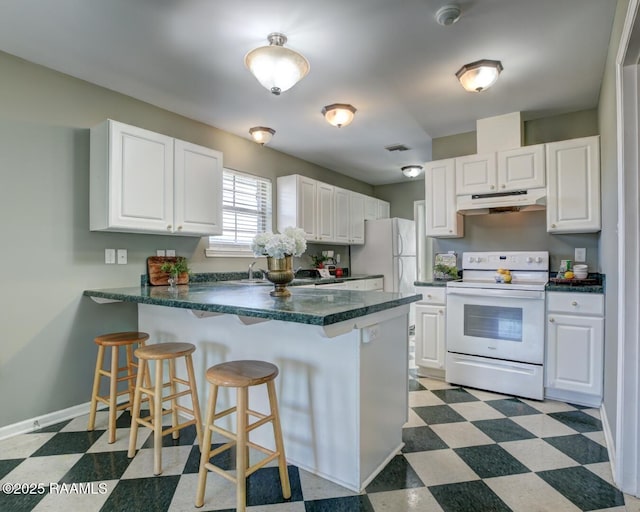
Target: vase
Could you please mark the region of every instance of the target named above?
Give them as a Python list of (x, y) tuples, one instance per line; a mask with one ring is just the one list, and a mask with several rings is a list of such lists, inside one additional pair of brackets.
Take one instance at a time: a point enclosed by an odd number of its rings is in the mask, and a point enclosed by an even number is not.
[(287, 297), (291, 295), (291, 292), (287, 289), (287, 285), (294, 279), (293, 264), (293, 257), (289, 255), (282, 258), (267, 257), (268, 270), (266, 276), (267, 279), (274, 284), (274, 289), (269, 294), (274, 297)]

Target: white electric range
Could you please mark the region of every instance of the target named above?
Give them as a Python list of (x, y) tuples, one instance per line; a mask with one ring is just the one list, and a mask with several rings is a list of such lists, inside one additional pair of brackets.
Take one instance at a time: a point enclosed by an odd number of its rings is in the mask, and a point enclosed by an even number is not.
[[(465, 252), (462, 257), (463, 279), (447, 283), (446, 380), (452, 383), (541, 400), (544, 390), (545, 289), (549, 276), (549, 254), (545, 251), (496, 251), (492, 252)], [(498, 268), (510, 270), (511, 282), (496, 282)]]

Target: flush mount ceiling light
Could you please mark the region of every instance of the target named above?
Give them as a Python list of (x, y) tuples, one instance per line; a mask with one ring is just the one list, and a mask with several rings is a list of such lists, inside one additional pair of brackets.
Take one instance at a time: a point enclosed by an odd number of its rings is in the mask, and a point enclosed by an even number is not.
[(274, 32), (267, 36), (270, 45), (257, 48), (247, 53), (244, 59), (246, 66), (261, 84), (275, 95), (279, 95), (292, 87), (299, 81), (306, 76), (309, 70), (309, 63), (305, 57), (298, 53), (283, 46), (288, 38), (283, 34)]
[(454, 4), (446, 5), (440, 8), (435, 14), (435, 18), (438, 23), (443, 26), (447, 26), (451, 25), (456, 22), (460, 19), (461, 11), (460, 7)]
[(339, 128), (350, 124), (353, 120), (356, 111), (356, 108), (349, 104), (344, 104), (336, 103), (324, 107), (321, 111), (324, 116), (329, 123)]
[(455, 73), (462, 86), (468, 91), (473, 92), (480, 92), (488, 88), (494, 84), (503, 68), (501, 62), (492, 60), (483, 59), (464, 65)]
[(409, 178), (414, 178), (418, 176), (422, 171), (423, 167), (419, 165), (410, 165), (408, 166), (404, 166), (400, 169), (404, 175), (405, 176)]
[(274, 129), (267, 127), (257, 126), (249, 129), (249, 133), (250, 133), (254, 141), (262, 145), (269, 143), (275, 133)]

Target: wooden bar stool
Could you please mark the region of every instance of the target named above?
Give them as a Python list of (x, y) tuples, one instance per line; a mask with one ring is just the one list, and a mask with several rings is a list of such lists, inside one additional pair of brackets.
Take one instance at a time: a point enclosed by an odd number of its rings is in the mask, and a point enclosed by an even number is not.
[[(236, 506), (238, 512), (246, 512), (246, 478), (254, 472), (278, 457), (279, 472), (283, 498), (289, 499), (291, 494), (274, 382), (279, 372), (278, 367), (268, 362), (249, 360), (243, 360), (219, 364), (209, 368), (205, 374), (210, 386), (203, 439), (200, 445), (201, 455), (197, 492), (195, 506), (203, 507), (206, 481), (208, 470), (214, 471), (236, 484)], [(266, 415), (248, 408), (248, 387), (267, 384), (270, 409), (270, 414)], [(270, 421), (273, 427), (276, 449), (273, 451), (249, 441), (248, 432)], [(236, 476), (211, 463), (209, 458), (236, 446)], [(219, 386), (237, 388), (237, 405), (219, 413), (215, 412)], [(237, 432), (235, 433), (214, 425), (214, 421), (236, 412)], [(269, 456), (250, 467), (248, 447), (255, 448)], [(232, 440), (216, 449), (211, 450), (211, 440), (212, 432), (216, 432)], [(253, 423), (249, 423), (248, 415), (260, 418)]]
[[(94, 342), (98, 345), (98, 352), (95, 369), (88, 427), (89, 432), (94, 430), (98, 402), (105, 403), (109, 408), (109, 443), (114, 443), (116, 438), (116, 415), (117, 411), (129, 408), (133, 405), (134, 397), (134, 387), (138, 365), (133, 359), (133, 345), (137, 344), (141, 347), (145, 347), (145, 343), (149, 338), (149, 334), (142, 332), (121, 332), (101, 335), (95, 338)], [(100, 377), (106, 377), (110, 379), (109, 390), (109, 395), (99, 396)], [(103, 369), (104, 357), (106, 348), (111, 348), (111, 357), (110, 370)], [(126, 347), (126, 366), (119, 367), (119, 347)], [(125, 403), (117, 405), (117, 397), (129, 393), (129, 400)], [(118, 382), (127, 381), (127, 390), (118, 391)], [(122, 372), (126, 372), (125, 376), (118, 376)]]
[[(174, 439), (179, 439), (179, 430), (191, 425), (195, 425), (199, 444), (202, 447), (202, 423), (191, 354), (195, 351), (195, 345), (188, 343), (171, 342), (149, 345), (135, 350), (135, 355), (139, 361), (139, 368), (135, 388), (128, 457), (135, 457), (138, 425), (142, 425), (154, 430), (154, 475), (160, 475), (162, 471), (161, 457), (162, 437), (171, 433)], [(176, 376), (175, 361), (184, 356), (188, 380), (181, 379)], [(140, 405), (143, 393), (150, 398), (150, 416), (140, 418)], [(155, 375), (153, 388), (144, 379), (150, 374), (149, 365), (150, 360), (155, 361)], [(192, 401), (192, 410), (178, 404), (178, 398), (190, 394)], [(169, 381), (164, 383), (163, 374), (163, 360), (169, 360)], [(170, 427), (163, 430), (162, 420), (164, 414), (172, 414), (172, 423)], [(185, 412), (194, 418), (180, 424), (178, 418), (178, 411)], [(171, 401), (171, 408), (164, 411), (162, 407), (164, 401)], [(166, 386), (170, 388), (170, 394), (163, 397), (163, 390)], [(177, 383), (188, 388), (182, 391), (177, 390)]]

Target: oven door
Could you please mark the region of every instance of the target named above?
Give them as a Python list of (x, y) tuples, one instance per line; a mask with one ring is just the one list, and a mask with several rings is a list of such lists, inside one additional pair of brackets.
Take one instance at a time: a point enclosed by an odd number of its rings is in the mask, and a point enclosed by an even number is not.
[(512, 361), (542, 364), (544, 359), (545, 299), (544, 291), (538, 291), (452, 287), (447, 289), (447, 328), (446, 335), (448, 352), (482, 356)]

